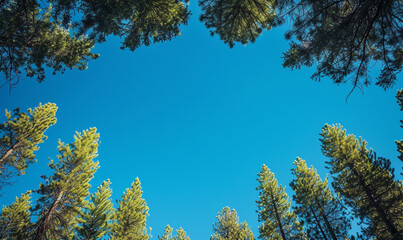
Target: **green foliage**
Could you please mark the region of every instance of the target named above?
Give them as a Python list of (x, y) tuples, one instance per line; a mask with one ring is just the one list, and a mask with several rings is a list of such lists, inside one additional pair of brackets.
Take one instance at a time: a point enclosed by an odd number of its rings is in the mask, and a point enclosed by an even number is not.
[(396, 97), (398, 105), (400, 106), (400, 110), (403, 111), (403, 89), (401, 89), (397, 91)]
[[(396, 140), (395, 142), (397, 146), (397, 149), (400, 155), (398, 157), (403, 163), (403, 139), (401, 140)], [(397, 99), (397, 103), (398, 103), (400, 107), (400, 111), (403, 111), (403, 89), (399, 90), (398, 90), (396, 97)], [(403, 120), (400, 120), (401, 124), (403, 124)], [(403, 171), (402, 171), (401, 175), (403, 175)], [(403, 127), (403, 125), (400, 126)], [(403, 167), (401, 168), (403, 169)]]
[(112, 202), (111, 201), (112, 191), (110, 187), (110, 181), (108, 180), (103, 182), (101, 186), (97, 190), (96, 194), (91, 194), (90, 199), (91, 202), (82, 210), (81, 219), (80, 218), (81, 225), (77, 229), (78, 240), (79, 239), (93, 240), (100, 239), (108, 233), (110, 229), (110, 220), (112, 215), (114, 211)]
[(91, 40), (82, 36), (78, 37), (71, 36), (71, 29), (61, 27), (59, 22), (53, 21), (51, 17), (52, 7), (50, 6), (41, 9), (37, 1), (16, 0), (18, 1), (4, 0), (0, 8), (0, 17), (2, 20), (0, 24), (0, 60), (0, 70), (4, 75), (6, 82), (11, 87), (17, 84), (21, 77), (22, 70), (27, 77), (35, 77), (40, 83), (45, 77), (45, 67), (52, 69), (54, 74), (58, 72), (63, 72), (65, 68), (82, 70), (86, 69), (88, 60), (95, 59), (99, 56), (90, 52), (95, 43)]
[(24, 239), (28, 239), (29, 227), (31, 226), (30, 217), (30, 212), (29, 210), (31, 206), (30, 203), (30, 192), (25, 193), (27, 194), (22, 194), (20, 198), (17, 197), (15, 202), (10, 206), (3, 206), (2, 212), (0, 216), (0, 239), (6, 239), (15, 240)]
[(314, 239), (332, 239), (334, 240), (346, 238), (350, 227), (350, 220), (347, 216), (346, 210), (339, 196), (334, 196), (328, 186), (328, 178), (322, 181), (316, 171), (313, 167), (309, 168), (304, 160), (297, 158), (294, 162), (295, 167), (292, 171), (296, 178), (289, 184), (295, 193), (293, 197), (296, 204), (295, 211), (298, 216), (304, 221), (309, 238)]
[(41, 104), (37, 107), (33, 109), (28, 109), (28, 113), (22, 113), (17, 109), (13, 111), (13, 114), (6, 110), (5, 114), (7, 119), (4, 123), (0, 125), (1, 136), (0, 139), (0, 180), (0, 191), (4, 185), (8, 184), (7, 180), (12, 176), (16, 174), (17, 175), (25, 174), (25, 171), (29, 164), (36, 162), (34, 152), (40, 149), (38, 145), (44, 141), (47, 137), (43, 134), (48, 128), (56, 123), (56, 119), (55, 117), (57, 109), (56, 105), (52, 103), (48, 103), (43, 105)]
[(264, 223), (259, 228), (260, 238), (265, 239), (280, 239), (284, 240), (295, 239), (303, 239), (304, 237), (303, 229), (294, 212), (290, 208), (291, 204), (286, 193), (284, 187), (278, 185), (278, 182), (273, 174), (266, 165), (263, 165), (260, 173), (258, 173), (258, 181), (260, 185), (257, 189), (259, 193), (258, 209), (259, 221)]
[(111, 239), (126, 240), (145, 240), (149, 239), (147, 232), (146, 224), (146, 220), (148, 213), (148, 208), (144, 199), (141, 198), (142, 194), (140, 182), (137, 177), (133, 183), (132, 182), (131, 188), (127, 188), (121, 200), (117, 201), (119, 205), (115, 212), (113, 216), (113, 222), (111, 228)]
[[(152, 43), (170, 40), (180, 34), (179, 25), (186, 24), (190, 14), (184, 2), (177, 0), (131, 0), (127, 1), (117, 0), (100, 1), (92, 0), (51, 0), (45, 1), (3, 0), (0, 7), (0, 16), (2, 20), (0, 24), (0, 70), (4, 75), (7, 83), (11, 87), (17, 84), (24, 70), (27, 77), (36, 77), (40, 83), (45, 77), (45, 67), (52, 69), (54, 74), (58, 72), (63, 72), (65, 68), (82, 70), (86, 69), (89, 60), (99, 58), (98, 54), (90, 53), (96, 42), (103, 42), (109, 34), (123, 38), (122, 48), (128, 48), (134, 50), (142, 45), (148, 45)], [(72, 19), (78, 19), (73, 23)]]
[(385, 89), (394, 85), (396, 81), (396, 74), (402, 70), (403, 58), (403, 50), (401, 44), (403, 40), (403, 2), (399, 0), (381, 0), (377, 1), (361, 0), (330, 0), (326, 1), (306, 0), (281, 0), (273, 1), (249, 0), (245, 1), (237, 0), (198, 0), (203, 12), (199, 18), (214, 33), (219, 34), (221, 39), (232, 47), (236, 41), (242, 43), (254, 42), (263, 29), (268, 29), (272, 26), (278, 26), (287, 21), (292, 23), (291, 28), (286, 34), (286, 39), (291, 40), (290, 48), (284, 55), (283, 67), (297, 68), (316, 65), (316, 71), (311, 78), (318, 80), (324, 76), (329, 77), (337, 84), (352, 80), (354, 88), (370, 84), (369, 68), (375, 60), (382, 64), (382, 70), (375, 83)]
[(190, 13), (183, 2), (179, 0), (156, 0), (152, 1), (142, 0), (130, 0), (126, 1), (118, 0), (103, 1), (85, 0), (71, 0), (67, 1), (55, 0), (51, 0), (56, 10), (54, 14), (56, 18), (62, 18), (63, 22), (69, 22), (74, 15), (74, 11), (79, 11), (84, 16), (76, 26), (80, 29), (79, 34), (89, 31), (89, 37), (97, 41), (101, 42), (105, 41), (106, 36), (111, 34), (123, 38), (123, 44), (122, 48), (128, 48), (134, 50), (142, 45), (148, 45), (153, 42), (161, 42), (166, 40), (170, 40), (180, 34), (179, 25), (186, 24)]
[(272, 0), (204, 0), (200, 0), (199, 3), (203, 12), (200, 16), (200, 21), (204, 22), (207, 28), (211, 29), (211, 35), (218, 34), (223, 41), (231, 47), (233, 47), (235, 42), (239, 42), (246, 45), (249, 41), (253, 43), (262, 32), (264, 30), (268, 30), (273, 22), (276, 15), (274, 8), (276, 1)]
[(160, 237), (157, 238), (160, 240), (190, 240), (190, 239), (187, 235), (186, 237), (186, 232), (181, 228), (180, 227), (177, 231), (176, 229), (177, 235), (175, 236), (172, 235), (173, 229), (168, 224), (164, 230), (164, 234)]
[(286, 34), (286, 38), (296, 39), (290, 45), (290, 49), (284, 54), (284, 67), (298, 68), (303, 65), (310, 66), (317, 62), (317, 70), (313, 77), (319, 80), (321, 76), (328, 76), (336, 83), (345, 82), (351, 74), (354, 87), (369, 84), (368, 69), (372, 61), (380, 61), (383, 67), (376, 84), (386, 89), (392, 86), (396, 80), (396, 74), (401, 71), (403, 60), (403, 50), (400, 44), (403, 39), (402, 30), (403, 2), (399, 0), (390, 0), (370, 1), (364, 0), (342, 1), (335, 0), (325, 1), (293, 1), (283, 0), (282, 11), (289, 12), (289, 16), (294, 20), (292, 29)]
[(210, 238), (210, 240), (255, 240), (252, 232), (246, 221), (240, 224), (237, 213), (234, 208), (232, 211), (229, 207), (225, 207), (217, 214), (217, 222), (213, 226), (213, 234)]
[(175, 237), (177, 238), (174, 240), (190, 240), (190, 239), (189, 235), (188, 237), (185, 231), (180, 227), (177, 231), (176, 229), (177, 235)]
[(98, 167), (98, 162), (94, 162), (94, 159), (97, 155), (99, 136), (96, 132), (96, 128), (92, 128), (81, 133), (76, 133), (73, 143), (66, 144), (59, 142), (58, 148), (60, 155), (58, 155), (59, 163), (49, 162), (50, 168), (54, 170), (54, 175), (50, 177), (42, 176), (46, 180), (46, 184), (41, 184), (39, 188), (36, 192), (41, 195), (34, 210), (38, 215), (38, 219), (35, 225), (32, 238), (36, 240), (45, 239), (71, 239), (78, 224), (78, 218), (81, 212), (81, 208), (85, 207), (85, 199), (89, 194), (89, 190), (90, 186), (89, 182), (92, 178)]
[(367, 235), (371, 235), (375, 236), (379, 239), (401, 239), (403, 234), (403, 227), (401, 215), (403, 211), (403, 189), (402, 184), (394, 180), (392, 172), (388, 164), (381, 164), (371, 151), (366, 148), (367, 143), (361, 138), (356, 139), (354, 135), (346, 135), (346, 131), (339, 125), (333, 126), (325, 125), (321, 134), (322, 150), (325, 156), (331, 158), (327, 163), (331, 169), (331, 173), (334, 181), (332, 184), (335, 190), (343, 196), (347, 203), (354, 211), (356, 216), (362, 220), (367, 222), (368, 226), (365, 230)]

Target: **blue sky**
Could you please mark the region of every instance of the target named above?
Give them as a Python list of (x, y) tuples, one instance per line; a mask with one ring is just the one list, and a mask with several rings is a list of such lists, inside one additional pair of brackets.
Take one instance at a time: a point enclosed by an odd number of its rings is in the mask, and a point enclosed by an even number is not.
[[(93, 192), (103, 180), (110, 178), (115, 202), (136, 177), (140, 178), (147, 203), (150, 208), (148, 222), (155, 240), (163, 232), (163, 228), (168, 224), (176, 229), (182, 226), (193, 240), (209, 239), (217, 212), (225, 206), (237, 209), (241, 221), (247, 220), (256, 237), (258, 224), (255, 202), (258, 198), (256, 178), (262, 164), (266, 164), (275, 174), (280, 184), (287, 185), (287, 192), (292, 195), (290, 187), (292, 163), (298, 155), (317, 168), (323, 178), (327, 173), (324, 163), (326, 159), (321, 153), (318, 134), (325, 123), (340, 123), (351, 133), (363, 137), (378, 154), (391, 159), (398, 174), (401, 170), (394, 141), (401, 138), (402, 132), (399, 122), (403, 117), (394, 97), (397, 89), (402, 86), (399, 81), (395, 88), (385, 91), (375, 85), (364, 89), (364, 95), (357, 89), (346, 104), (345, 99), (351, 88), (351, 84), (335, 85), (326, 78), (317, 83), (309, 78), (314, 69), (308, 68), (293, 71), (282, 68), (282, 52), (286, 51), (288, 44), (283, 37), (285, 27), (263, 33), (254, 44), (244, 46), (239, 44), (230, 50), (217, 36), (211, 37), (208, 30), (198, 20), (199, 11), (195, 1), (190, 4), (193, 14), (188, 25), (183, 27), (182, 36), (172, 41), (141, 48), (133, 52), (120, 50), (119, 39), (110, 38), (108, 42), (97, 46), (94, 51), (102, 55), (99, 59), (90, 63), (86, 71), (66, 71), (64, 75), (49, 76), (40, 84), (31, 79), (25, 79), (9, 94), (6, 88), (0, 89), (0, 109), (27, 108), (37, 106), (39, 102), (53, 102), (58, 105), (57, 124), (47, 131), (48, 138), (37, 153), (38, 163), (29, 167), (28, 174), (16, 179), (16, 184), (6, 189), (6, 193), (0, 201), (0, 205), (12, 203), (16, 196), (30, 189), (38, 189), (41, 174), (50, 173), (48, 166), (49, 158), (56, 159), (58, 138), (67, 143), (72, 142), (74, 133), (95, 126), (101, 134), (99, 153), (100, 168), (91, 182)], [(375, 68), (372, 74), (375, 79), (377, 72)]]

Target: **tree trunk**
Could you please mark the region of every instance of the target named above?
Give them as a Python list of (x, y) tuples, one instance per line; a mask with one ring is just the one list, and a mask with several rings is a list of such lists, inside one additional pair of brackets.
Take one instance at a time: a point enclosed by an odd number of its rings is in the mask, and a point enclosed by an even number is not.
[(331, 226), (325, 213), (324, 212), (323, 208), (320, 204), (318, 200), (319, 199), (316, 199), (318, 207), (319, 207), (322, 217), (325, 222), (325, 224), (329, 232), (332, 237), (333, 240), (337, 240), (337, 238), (332, 227)]
[(321, 225), (319, 220), (316, 215), (312, 207), (313, 206), (309, 206), (311, 211), (318, 226), (325, 240), (328, 240), (324, 231)]
[(56, 210), (56, 206), (57, 207), (64, 192), (63, 191), (58, 194), (58, 196), (55, 202), (53, 202), (51, 206), (45, 216), (44, 216), (39, 220), (40, 222), (40, 224), (36, 230), (34, 234), (35, 234), (33, 240), (39, 240), (44, 239), (48, 225), (53, 215)]
[(21, 142), (19, 142), (15, 144), (10, 147), (5, 154), (1, 156), (0, 161), (0, 166), (4, 166), (6, 164), (6, 160), (15, 150), (15, 149), (19, 147), (20, 143)]
[(276, 220), (277, 220), (280, 230), (283, 240), (287, 240), (284, 232), (283, 227), (281, 223), (280, 217), (279, 217), (277, 208), (276, 204), (275, 204), (273, 199), (274, 199), (273, 195), (271, 195), (272, 201), (272, 206), (274, 207), (275, 211)]
[(369, 200), (370, 205), (374, 207), (384, 223), (388, 229), (389, 233), (390, 231), (391, 236), (395, 236), (398, 232), (395, 226), (392, 221), (388, 218), (387, 213), (382, 208), (372, 194), (372, 192), (369, 188), (368, 186), (359, 174), (355, 168), (351, 167), (350, 168), (358, 179), (360, 184), (363, 189)]

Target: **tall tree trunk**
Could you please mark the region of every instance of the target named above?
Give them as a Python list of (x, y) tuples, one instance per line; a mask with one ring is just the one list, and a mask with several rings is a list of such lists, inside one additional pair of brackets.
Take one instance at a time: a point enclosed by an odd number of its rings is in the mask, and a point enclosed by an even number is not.
[(354, 174), (358, 179), (360, 184), (363, 189), (369, 200), (370, 205), (374, 207), (384, 223), (388, 229), (388, 230), (391, 235), (391, 236), (395, 236), (398, 232), (396, 227), (393, 223), (391, 219), (390, 220), (387, 214), (381, 206), (380, 206), (378, 201), (373, 197), (372, 192), (369, 188), (365, 181), (355, 168), (354, 167), (350, 167)]
[(327, 238), (325, 233), (321, 225), (319, 220), (316, 215), (312, 207), (313, 206), (309, 206), (311, 211), (318, 226), (325, 240), (328, 240), (328, 238)]
[(275, 210), (275, 214), (280, 230), (283, 240), (287, 240), (285, 234), (284, 229), (283, 231), (283, 226), (282, 226), (280, 218), (278, 212), (276, 204), (274, 202), (274, 197), (275, 196), (271, 195), (272, 203), (272, 205)]
[(319, 207), (320, 211), (321, 214), (327, 228), (329, 232), (332, 237), (333, 240), (337, 240), (337, 238), (332, 227), (331, 226), (325, 213), (322, 206), (320, 204), (318, 199), (316, 199), (318, 207)]
[(17, 148), (19, 147), (20, 143), (21, 142), (19, 142), (15, 144), (10, 147), (5, 154), (2, 155), (0, 159), (0, 166), (4, 166), (6, 164), (6, 160), (16, 149)]
[(54, 214), (62, 196), (64, 192), (63, 191), (59, 193), (56, 199), (57, 200), (53, 202), (51, 206), (47, 212), (45, 216), (41, 217), (40, 221), (40, 225), (37, 228), (34, 234), (35, 234), (33, 240), (43, 240), (50, 221)]

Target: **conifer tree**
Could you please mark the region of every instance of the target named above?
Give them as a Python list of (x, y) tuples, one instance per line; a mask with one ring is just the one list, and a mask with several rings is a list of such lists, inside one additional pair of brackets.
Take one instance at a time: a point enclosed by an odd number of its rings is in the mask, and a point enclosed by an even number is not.
[(379, 61), (383, 67), (375, 83), (385, 89), (393, 86), (396, 82), (396, 75), (402, 70), (403, 56), (402, 44), (403, 40), (403, 10), (403, 2), (399, 0), (380, 0), (376, 1), (364, 0), (328, 0), (324, 1), (312, 0), (299, 1), (295, 0), (265, 0), (198, 0), (203, 12), (199, 19), (214, 33), (218, 33), (223, 41), (233, 47), (235, 41), (245, 44), (249, 41), (254, 42), (262, 30), (281, 25), (285, 22), (291, 22), (291, 27), (285, 36), (287, 40), (291, 40), (289, 49), (284, 55), (283, 66), (294, 69), (303, 66), (316, 66), (316, 71), (311, 77), (319, 81), (323, 76), (330, 77), (334, 83), (341, 84), (351, 78), (354, 88), (370, 84), (369, 71), (370, 63)]
[(46, 180), (45, 184), (41, 184), (39, 188), (36, 192), (41, 195), (34, 210), (38, 216), (31, 238), (35, 240), (50, 239), (71, 239), (74, 234), (74, 230), (77, 226), (80, 209), (85, 206), (85, 200), (89, 194), (89, 190), (90, 186), (89, 182), (92, 178), (98, 167), (98, 162), (93, 161), (97, 154), (99, 136), (94, 127), (81, 133), (76, 133), (73, 143), (65, 144), (59, 140), (59, 144), (58, 148), (60, 155), (58, 155), (59, 163), (49, 162), (50, 168), (54, 170), (54, 175), (50, 177), (42, 176)]
[(29, 164), (36, 162), (34, 152), (40, 148), (37, 146), (47, 138), (44, 134), (47, 129), (56, 123), (56, 119), (55, 117), (57, 109), (56, 105), (52, 103), (48, 103), (43, 105), (41, 104), (37, 107), (33, 109), (28, 109), (28, 113), (21, 113), (17, 108), (12, 113), (6, 110), (5, 114), (7, 119), (7, 121), (0, 125), (0, 185), (0, 195), (3, 186), (8, 184), (8, 179), (14, 175), (18, 175), (25, 174), (25, 171)]
[(129, 189), (128, 187), (121, 200), (117, 201), (119, 205), (115, 212), (113, 216), (113, 222), (111, 228), (111, 240), (145, 240), (149, 239), (146, 226), (146, 220), (148, 213), (148, 208), (144, 199), (142, 199), (142, 193), (141, 188), (140, 181), (137, 177)]
[(0, 216), (0, 239), (8, 239), (13, 240), (28, 239), (29, 228), (31, 225), (30, 216), (30, 212), (29, 210), (31, 206), (30, 197), (30, 192), (25, 193), (27, 194), (22, 194), (20, 198), (17, 197), (15, 202), (10, 206), (3, 206), (2, 212)]
[(255, 240), (252, 232), (246, 221), (240, 224), (237, 213), (234, 208), (232, 210), (228, 207), (224, 207), (217, 215), (217, 222), (213, 226), (213, 234), (210, 238), (210, 240)]
[(0, 26), (0, 72), (4, 74), (5, 80), (0, 86), (9, 85), (10, 89), (20, 81), (24, 71), (27, 77), (35, 77), (40, 83), (45, 77), (45, 67), (50, 68), (54, 74), (58, 72), (63, 72), (66, 68), (83, 70), (87, 68), (87, 62), (92, 59), (95, 59), (100, 55), (91, 53), (91, 50), (94, 46), (94, 41), (85, 37), (81, 36), (76, 37), (71, 35), (71, 26), (61, 26), (60, 21), (55, 21), (51, 15), (53, 11), (50, 3), (55, 1), (42, 2), (34, 0), (30, 1), (24, 0), (2, 0), (0, 6), (0, 19), (2, 19)]
[(272, 24), (276, 15), (274, 7), (276, 1), (270, 0), (249, 0), (245, 1), (233, 0), (200, 0), (199, 3), (203, 12), (200, 16), (200, 21), (204, 22), (207, 28), (211, 29), (211, 35), (218, 34), (223, 41), (232, 48), (236, 41), (246, 45), (249, 41), (254, 42), (263, 30), (268, 30)]
[(176, 239), (174, 240), (191, 240), (189, 236), (188, 237), (185, 231), (184, 231), (182, 227), (181, 227), (177, 230), (175, 231), (177, 232)]
[(298, 239), (304, 239), (304, 234), (303, 229), (295, 214), (291, 209), (291, 204), (285, 191), (285, 187), (279, 186), (274, 174), (270, 171), (266, 165), (263, 165), (261, 171), (258, 175), (259, 188), (258, 186), (260, 200), (257, 201), (258, 207), (259, 222), (263, 222), (259, 228), (260, 238), (265, 239), (283, 240)]
[(326, 124), (321, 132), (322, 152), (331, 159), (327, 163), (331, 169), (331, 173), (334, 179), (333, 184), (334, 189), (343, 196), (347, 203), (354, 211), (355, 215), (368, 224), (365, 230), (365, 234), (374, 236), (378, 239), (403, 239), (403, 225), (402, 221), (403, 203), (403, 189), (402, 184), (393, 179), (393, 175), (388, 166), (383, 166), (375, 162), (376, 159), (370, 150), (367, 149), (367, 142), (361, 138), (357, 139), (354, 135), (347, 135), (340, 125), (331, 126)]
[(110, 187), (110, 181), (108, 180), (103, 182), (101, 186), (97, 190), (96, 194), (91, 194), (90, 199), (90, 203), (85, 206), (80, 220), (81, 224), (77, 229), (77, 233), (78, 239), (93, 240), (100, 239), (107, 234), (110, 230), (110, 220), (114, 210), (111, 200), (112, 191)]
[(160, 237), (157, 239), (162, 240), (190, 240), (190, 239), (187, 235), (186, 237), (186, 232), (181, 228), (180, 227), (177, 231), (176, 229), (177, 235), (174, 237), (172, 233), (173, 232), (173, 228), (171, 228), (168, 224), (164, 230), (164, 234)]
[(172, 240), (173, 238), (172, 234), (173, 230), (173, 228), (168, 225), (167, 225), (164, 230), (164, 234), (160, 237), (157, 238), (160, 240)]
[(126, 1), (116, 0), (101, 1), (85, 0), (71, 0), (67, 1), (61, 0), (1, 0), (0, 5), (0, 56), (0, 71), (5, 77), (6, 82), (0, 86), (8, 83), (10, 88), (18, 83), (24, 71), (27, 77), (34, 77), (40, 82), (44, 80), (46, 67), (51, 69), (53, 73), (62, 72), (67, 68), (72, 69), (85, 70), (90, 60), (98, 58), (99, 54), (90, 53), (96, 42), (104, 42), (107, 36), (113, 35), (122, 38), (122, 48), (128, 48), (134, 50), (143, 45), (147, 46), (152, 43), (170, 40), (180, 35), (180, 26), (187, 23), (190, 13), (187, 7), (188, 1), (174, 0), (130, 0)]
[(309, 168), (304, 160), (297, 158), (294, 162), (295, 167), (292, 171), (296, 178), (289, 184), (295, 193), (293, 197), (296, 204), (295, 211), (298, 216), (306, 223), (308, 236), (312, 239), (330, 239), (334, 240), (346, 238), (350, 227), (350, 219), (347, 215), (346, 210), (341, 200), (338, 196), (333, 195), (328, 186), (328, 177), (323, 182), (313, 167)]

